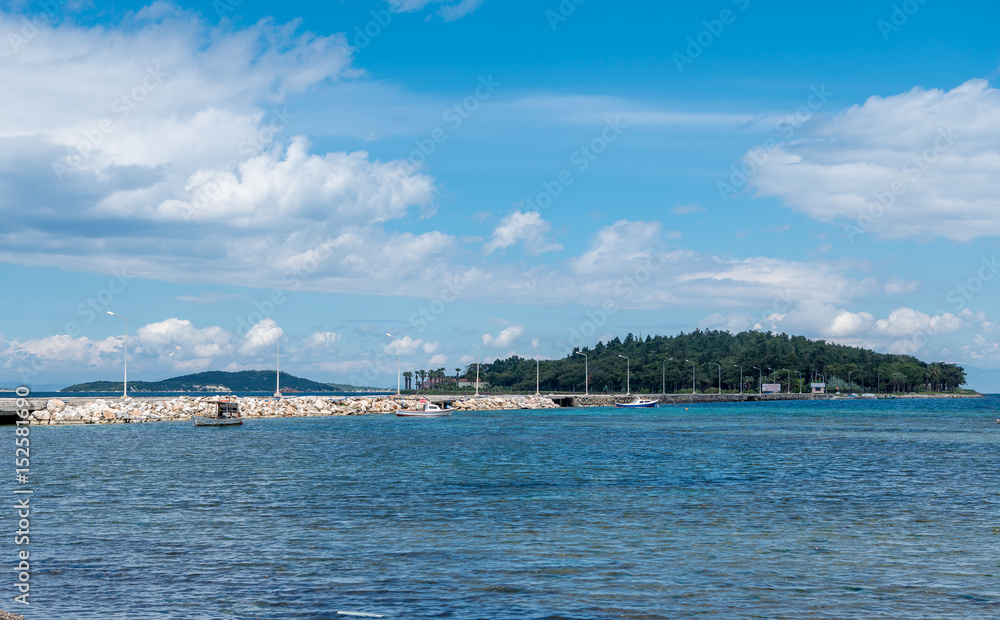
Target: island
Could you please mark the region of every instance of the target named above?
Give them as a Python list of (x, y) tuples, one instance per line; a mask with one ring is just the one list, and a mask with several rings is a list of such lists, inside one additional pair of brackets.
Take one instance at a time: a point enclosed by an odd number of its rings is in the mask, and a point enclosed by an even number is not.
[[(210, 371), (181, 376), (157, 381), (128, 381), (128, 393), (159, 392), (206, 392), (217, 393), (240, 392), (273, 392), (276, 385), (276, 373), (272, 370), (247, 370), (235, 372)], [(281, 372), (280, 377), (281, 393), (374, 392), (387, 391), (387, 388), (365, 387), (332, 383), (320, 383)], [(123, 392), (123, 385), (122, 381), (94, 381), (67, 386), (59, 392)]]

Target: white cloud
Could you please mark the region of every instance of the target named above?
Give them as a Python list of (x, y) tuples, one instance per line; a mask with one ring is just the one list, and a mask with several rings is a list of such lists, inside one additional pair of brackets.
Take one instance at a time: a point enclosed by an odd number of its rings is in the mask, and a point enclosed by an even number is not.
[(162, 362), (169, 362), (173, 365), (194, 360), (200, 360), (196, 365), (202, 365), (204, 360), (229, 355), (233, 352), (234, 338), (232, 334), (220, 327), (197, 328), (188, 320), (172, 318), (163, 321), (146, 325), (139, 329), (135, 335), (134, 354), (155, 358)]
[(431, 366), (439, 366), (447, 363), (448, 357), (442, 354), (438, 354), (430, 358), (427, 363)]
[(54, 335), (42, 338), (20, 341), (16, 340), (8, 342), (0, 351), (0, 359), (4, 368), (43, 368), (52, 364), (65, 363), (90, 366), (99, 366), (115, 358), (122, 359), (122, 349), (125, 336), (108, 338), (96, 341), (83, 337), (74, 338), (68, 335)]
[(908, 337), (924, 335), (945, 334), (956, 331), (965, 326), (962, 319), (950, 313), (946, 313), (931, 316), (907, 307), (903, 307), (893, 311), (886, 319), (880, 319), (875, 325), (875, 331), (880, 334), (895, 337), (904, 336)]
[(440, 345), (436, 342), (429, 342), (422, 345), (422, 350), (427, 354), (431, 354), (438, 350)]
[(651, 222), (619, 220), (613, 224), (600, 230), (592, 240), (589, 249), (581, 256), (567, 261), (573, 270), (582, 274), (594, 274), (611, 272), (629, 273), (628, 265), (638, 259), (647, 259), (653, 252), (649, 249), (660, 243), (662, 225), (658, 222)]
[(485, 345), (500, 348), (504, 348), (512, 346), (517, 339), (525, 333), (525, 327), (519, 324), (515, 324), (499, 332), (495, 337), (489, 334), (484, 334), (482, 340)]
[(400, 355), (410, 355), (420, 350), (426, 346), (422, 339), (414, 339), (409, 336), (404, 336), (386, 345), (383, 350), (387, 354), (397, 355), (397, 350)]
[(342, 335), (334, 332), (318, 332), (311, 333), (304, 341), (304, 346), (309, 349), (322, 350), (333, 348), (337, 341), (342, 340)]
[(917, 290), (920, 285), (920, 281), (914, 281), (904, 280), (897, 277), (893, 277), (885, 284), (884, 291), (887, 294), (901, 295), (911, 293)]
[(239, 350), (242, 355), (256, 356), (264, 352), (274, 351), (277, 355), (277, 347), (278, 341), (284, 333), (274, 320), (268, 318), (263, 320), (252, 326), (244, 338)]
[(745, 313), (733, 313), (726, 315), (719, 313), (714, 313), (698, 322), (697, 327), (704, 330), (718, 330), (727, 331), (731, 333), (737, 333), (748, 330), (753, 328), (754, 324), (751, 314)]
[(551, 224), (542, 219), (538, 212), (523, 213), (519, 211), (515, 211), (500, 222), (494, 231), (491, 241), (484, 246), (484, 251), (489, 255), (499, 249), (505, 249), (519, 242), (523, 244), (526, 253), (532, 256), (536, 256), (542, 253), (563, 249), (560, 244), (546, 242), (545, 236), (551, 228)]
[(762, 158), (762, 151), (749, 152), (745, 158), (749, 166), (755, 157), (766, 160), (749, 179), (758, 196), (778, 196), (788, 205), (822, 222), (840, 222), (851, 239), (862, 233), (886, 239), (940, 237), (963, 242), (977, 237), (1000, 235), (1000, 219), (997, 215), (1000, 178), (995, 173), (1000, 161), (1000, 92), (977, 78), (948, 91), (918, 88), (890, 97), (872, 97), (863, 104), (850, 107), (828, 121), (817, 121), (799, 130), (796, 142), (782, 144)]
[(412, 205), (430, 205), (433, 192), (430, 179), (422, 175), (414, 175), (403, 162), (385, 164), (369, 162), (367, 152), (329, 153), (322, 157), (308, 153), (309, 146), (305, 138), (297, 135), (284, 153), (275, 149), (241, 162), (234, 175), (222, 169), (196, 171), (186, 182), (186, 199), (169, 199), (151, 207), (143, 208), (149, 198), (143, 192), (111, 195), (99, 205), (98, 211), (104, 214), (123, 217), (130, 214), (154, 220), (188, 221), (225, 224), (239, 228), (284, 228), (307, 222), (335, 222), (343, 226), (380, 223), (403, 216)]

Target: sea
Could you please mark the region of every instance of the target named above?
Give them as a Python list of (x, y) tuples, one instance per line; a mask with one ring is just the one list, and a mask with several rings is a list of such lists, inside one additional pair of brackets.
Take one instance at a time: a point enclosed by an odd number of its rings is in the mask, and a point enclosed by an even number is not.
[[(564, 409), (532, 411), (455, 412), (450, 418), (416, 419), (385, 415), (318, 418), (249, 419), (242, 427), (198, 428), (179, 422), (124, 425), (30, 427), (30, 470), (19, 483), (14, 477), (15, 428), (1, 427), (10, 465), (1, 549), (0, 607), (34, 620), (273, 619), (659, 619), (664, 618), (997, 619), (1000, 609), (1000, 396), (979, 399), (808, 401), (661, 406), (655, 409)], [(31, 510), (23, 523), (14, 506), (27, 496)], [(29, 586), (29, 606), (15, 601), (20, 583)], [(30, 528), (29, 543), (15, 546), (15, 531)], [(19, 550), (29, 552), (28, 567), (17, 568)]]

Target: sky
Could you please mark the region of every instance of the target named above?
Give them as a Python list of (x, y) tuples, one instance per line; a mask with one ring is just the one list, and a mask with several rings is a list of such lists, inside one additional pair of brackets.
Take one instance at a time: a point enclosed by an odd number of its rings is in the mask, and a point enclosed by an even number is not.
[(398, 370), (455, 369), (513, 354), (550, 360), (627, 333), (670, 335), (700, 329), (775, 331), (966, 366), (974, 389), (1000, 392), (1000, 327), (997, 322), (1000, 222), (1000, 40), (996, 36), (1000, 4), (960, 0), (854, 1), (826, 4), (741, 0), (611, 3), (594, 0), (413, 0), (261, 3), (250, 0), (91, 3), (37, 0), (0, 3), (0, 278), (0, 385), (47, 387), (118, 378), (123, 368), (127, 316), (129, 379), (154, 380), (203, 370), (273, 369), (280, 340), (282, 370), (318, 381), (394, 386)]

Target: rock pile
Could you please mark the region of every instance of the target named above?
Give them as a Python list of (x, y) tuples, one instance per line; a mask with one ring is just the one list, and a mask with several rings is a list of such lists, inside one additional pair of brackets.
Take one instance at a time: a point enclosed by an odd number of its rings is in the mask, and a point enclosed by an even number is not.
[[(220, 396), (195, 397), (181, 396), (170, 400), (99, 399), (80, 404), (70, 404), (58, 399), (48, 400), (45, 408), (32, 413), (29, 418), (33, 424), (99, 424), (189, 420), (194, 415), (213, 414), (215, 409), (211, 402), (218, 400)], [(305, 396), (277, 399), (248, 397), (239, 399), (241, 414), (246, 418), (291, 417), (349, 415), (392, 414), (399, 408), (415, 409), (421, 406), (417, 397), (337, 397)], [(497, 397), (471, 398), (453, 402), (451, 406), (463, 410), (498, 410), (554, 408), (558, 406), (549, 398), (529, 396), (525, 397)]]

